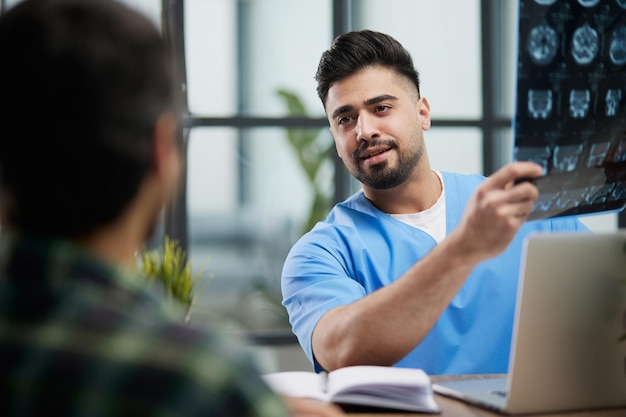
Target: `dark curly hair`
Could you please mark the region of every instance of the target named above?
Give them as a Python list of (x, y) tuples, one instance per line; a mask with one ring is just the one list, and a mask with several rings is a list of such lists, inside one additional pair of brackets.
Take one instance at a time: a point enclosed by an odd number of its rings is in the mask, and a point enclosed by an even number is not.
[(332, 84), (353, 74), (366, 67), (379, 65), (391, 68), (409, 79), (415, 85), (419, 98), (420, 90), (419, 72), (415, 69), (410, 53), (394, 38), (386, 34), (369, 30), (362, 30), (345, 33), (339, 36), (334, 40), (330, 48), (322, 54), (315, 77), (317, 84), (317, 93), (325, 107), (327, 95)]
[(4, 218), (9, 225), (23, 232), (40, 235), (78, 237), (114, 220), (134, 197), (151, 164), (153, 128), (159, 116), (170, 109), (175, 111), (171, 64), (166, 47), (157, 28), (144, 16), (113, 0), (47, 0), (43, 1), (25, 1), (10, 9), (0, 19), (0, 196)]

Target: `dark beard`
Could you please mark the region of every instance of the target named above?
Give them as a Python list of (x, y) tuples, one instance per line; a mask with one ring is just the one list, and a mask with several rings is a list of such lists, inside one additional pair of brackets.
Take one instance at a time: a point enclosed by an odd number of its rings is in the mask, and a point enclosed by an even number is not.
[[(421, 158), (424, 149), (420, 148), (418, 151), (410, 155), (402, 154), (398, 153), (398, 164), (396, 168), (389, 168), (386, 161), (375, 166), (370, 167), (370, 172), (360, 169), (360, 160), (358, 156), (359, 152), (355, 152), (354, 159), (357, 168), (352, 174), (359, 182), (372, 189), (377, 190), (389, 189), (397, 186), (406, 181)], [(394, 143), (392, 148), (397, 149)]]

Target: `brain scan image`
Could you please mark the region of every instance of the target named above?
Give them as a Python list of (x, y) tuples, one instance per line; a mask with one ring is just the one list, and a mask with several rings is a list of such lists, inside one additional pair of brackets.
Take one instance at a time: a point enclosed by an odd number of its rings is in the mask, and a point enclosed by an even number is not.
[(611, 141), (606, 141), (608, 142), (595, 143), (591, 146), (590, 150), (590, 154), (587, 163), (587, 167), (599, 167), (603, 164), (607, 154), (611, 146)]
[(570, 93), (570, 113), (571, 117), (576, 118), (585, 118), (589, 112), (590, 100), (590, 91), (586, 89), (584, 90), (572, 90)]
[(552, 209), (556, 205), (556, 201), (559, 196), (557, 193), (542, 193), (539, 198), (535, 204), (535, 208), (541, 211), (548, 211)]
[(599, 189), (593, 197), (593, 199), (592, 203), (595, 204), (601, 204), (606, 202), (607, 200), (611, 195), (615, 186), (614, 184), (608, 184)]
[(528, 109), (529, 113), (533, 119), (547, 119), (551, 115), (552, 109), (552, 90), (536, 90), (532, 89), (528, 91)]
[(570, 172), (575, 170), (578, 164), (581, 155), (584, 149), (582, 145), (570, 145), (568, 146), (557, 146), (554, 151), (553, 160), (553, 166), (555, 171), (562, 172)]
[(542, 166), (544, 168), (543, 173), (547, 173), (548, 166), (548, 162), (551, 157), (551, 150), (549, 146), (530, 146), (528, 147), (519, 147), (515, 148), (515, 156), (517, 160), (530, 161)]
[(622, 65), (626, 64), (626, 25), (622, 25), (612, 32), (609, 50), (609, 55), (612, 62), (616, 65)]
[(601, 194), (603, 190), (603, 186), (593, 185), (595, 186), (590, 186), (587, 190), (586, 194), (584, 196), (583, 202), (586, 204), (593, 204), (596, 200), (597, 196)]
[(530, 220), (553, 217), (584, 214), (626, 208), (626, 0), (519, 0), (517, 58), (517, 81), (515, 103), (513, 158), (519, 161), (532, 161), (542, 166), (544, 174), (533, 182), (541, 193), (529, 216)]
[(558, 39), (556, 31), (545, 23), (534, 28), (530, 31), (527, 50), (533, 62), (538, 65), (548, 65), (554, 58), (558, 50)]
[(586, 23), (584, 25), (575, 30), (572, 39), (572, 55), (577, 63), (581, 65), (586, 65), (592, 62), (599, 50), (599, 37), (597, 31)]
[(610, 155), (607, 158), (606, 163), (619, 163), (626, 162), (626, 140), (621, 140), (611, 151)]
[(605, 98), (606, 104), (605, 112), (606, 116), (615, 116), (622, 97), (622, 93), (621, 89), (608, 89), (607, 93)]
[(582, 6), (587, 7), (592, 7), (598, 4), (600, 0), (578, 0), (578, 1)]
[(581, 196), (576, 193), (576, 191), (572, 191), (564, 190), (558, 198), (555, 203), (556, 207), (563, 210), (570, 208), (576, 207)]
[[(626, 188), (624, 184), (625, 183), (617, 182), (611, 192), (611, 198), (614, 199), (621, 199), (625, 197), (626, 195)], [(626, 318), (626, 313), (625, 316)]]

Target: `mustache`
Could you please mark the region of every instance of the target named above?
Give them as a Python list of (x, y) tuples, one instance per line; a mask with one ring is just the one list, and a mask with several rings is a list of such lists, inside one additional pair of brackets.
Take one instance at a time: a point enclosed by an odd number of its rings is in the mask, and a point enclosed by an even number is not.
[(354, 151), (352, 156), (355, 160), (359, 160), (366, 151), (371, 148), (380, 147), (388, 147), (391, 149), (397, 148), (396, 142), (392, 140), (371, 140), (367, 141), (361, 142), (360, 146)]

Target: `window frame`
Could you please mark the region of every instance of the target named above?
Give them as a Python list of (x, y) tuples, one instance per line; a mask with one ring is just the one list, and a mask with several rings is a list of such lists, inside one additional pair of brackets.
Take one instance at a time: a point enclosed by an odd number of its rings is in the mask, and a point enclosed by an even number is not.
[[(437, 119), (432, 121), (433, 127), (476, 128), (482, 132), (482, 153), (483, 175), (489, 175), (508, 162), (509, 157), (501, 138), (502, 132), (512, 128), (512, 117), (498, 115), (497, 111), (504, 99), (502, 86), (504, 82), (499, 60), (505, 46), (501, 43), (502, 35), (506, 29), (503, 25), (506, 5), (500, 0), (480, 0), (481, 29), (480, 37), (481, 55), (481, 69), (482, 116), (476, 119), (459, 119), (455, 118)], [(163, 20), (163, 32), (173, 56), (182, 114), (178, 135), (185, 160), (190, 130), (197, 127), (231, 127), (240, 130), (253, 127), (318, 128), (326, 128), (329, 124), (325, 118), (291, 117), (257, 117), (241, 115), (230, 117), (213, 117), (209, 115), (195, 115), (190, 113), (187, 105), (185, 55), (184, 20), (185, 0), (162, 0)], [(188, 250), (188, 232), (187, 191), (186, 184), (181, 184), (181, 191), (175, 200), (165, 208), (164, 233), (180, 241), (183, 248)], [(352, 29), (352, 22), (358, 7), (358, 2), (350, 0), (332, 0), (332, 21), (333, 38)], [(340, 202), (348, 196), (351, 189), (351, 176), (344, 168), (341, 160), (335, 155), (333, 162), (335, 170), (334, 179), (334, 203)], [(618, 214), (618, 228), (626, 227), (626, 213), (623, 211)], [(186, 179), (186, 164), (183, 164), (184, 174)], [(239, 17), (238, 25), (243, 21)], [(0, 0), (4, 4), (6, 0)]]

